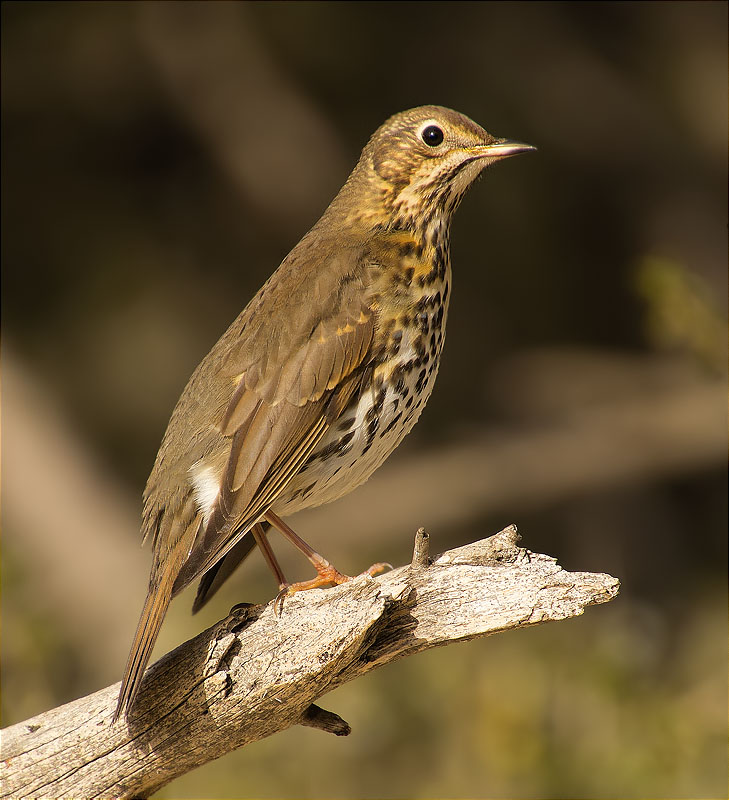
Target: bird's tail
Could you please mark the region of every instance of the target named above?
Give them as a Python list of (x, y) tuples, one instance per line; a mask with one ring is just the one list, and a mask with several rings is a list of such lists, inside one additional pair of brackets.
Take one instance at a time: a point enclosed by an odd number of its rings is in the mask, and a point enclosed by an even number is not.
[(143, 674), (148, 662), (172, 597), (172, 580), (167, 576), (163, 576), (160, 582), (150, 586), (138, 624), (128, 659), (113, 720), (114, 723), (122, 716), (127, 714), (132, 705), (139, 690)]

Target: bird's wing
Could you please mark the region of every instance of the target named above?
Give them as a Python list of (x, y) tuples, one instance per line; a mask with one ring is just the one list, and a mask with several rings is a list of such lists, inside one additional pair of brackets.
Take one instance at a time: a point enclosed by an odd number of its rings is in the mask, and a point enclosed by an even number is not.
[[(227, 460), (223, 468), (218, 495), (205, 523), (201, 525), (173, 587), (174, 595), (226, 555), (253, 524), (267, 511), (307, 460), (333, 420), (337, 418), (365, 381), (374, 338), (375, 313), (363, 299), (363, 271), (356, 251), (338, 251), (335, 271), (326, 263), (313, 279), (314, 301), (302, 306), (302, 285), (284, 274), (278, 284), (260, 290), (277, 294), (269, 299), (270, 316), (276, 314), (276, 326), (253, 312), (247, 320), (238, 318), (240, 335), (230, 341), (225, 355), (210, 353), (219, 361), (217, 370), (229, 376), (233, 392), (216, 426), (226, 443)], [(255, 312), (261, 293), (251, 303)]]

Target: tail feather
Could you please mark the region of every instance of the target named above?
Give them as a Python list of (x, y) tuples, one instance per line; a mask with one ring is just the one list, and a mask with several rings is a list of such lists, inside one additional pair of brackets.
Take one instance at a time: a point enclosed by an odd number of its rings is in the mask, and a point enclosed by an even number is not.
[(159, 584), (150, 586), (138, 624), (128, 659), (113, 720), (114, 723), (122, 716), (128, 713), (138, 693), (141, 681), (172, 597), (172, 580), (164, 578)]

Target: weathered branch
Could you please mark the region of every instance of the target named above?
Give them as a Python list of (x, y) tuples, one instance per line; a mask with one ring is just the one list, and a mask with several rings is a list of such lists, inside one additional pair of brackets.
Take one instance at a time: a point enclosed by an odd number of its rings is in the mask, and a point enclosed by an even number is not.
[(15, 798), (143, 798), (178, 776), (229, 751), (300, 723), (339, 735), (349, 734), (349, 726), (340, 717), (313, 704), (331, 689), (394, 660), (428, 648), (532, 624), (579, 615), (586, 606), (611, 600), (618, 592), (619, 582), (609, 575), (564, 572), (553, 558), (518, 548), (516, 528), (512, 526), (490, 538), (429, 559), (426, 532), (419, 530), (412, 564), (374, 579), (365, 577), (322, 591), (301, 592), (287, 599), (279, 617), (272, 606), (234, 606), (229, 616), (159, 660), (147, 673), (135, 708), (127, 721), (111, 725), (118, 684), (8, 728), (2, 733), (3, 795)]

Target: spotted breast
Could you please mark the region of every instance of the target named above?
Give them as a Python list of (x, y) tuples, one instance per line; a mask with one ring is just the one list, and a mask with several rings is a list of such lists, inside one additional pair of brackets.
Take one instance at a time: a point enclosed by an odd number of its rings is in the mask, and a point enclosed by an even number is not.
[(409, 231), (397, 231), (380, 234), (368, 251), (371, 291), (369, 303), (376, 317), (375, 357), (363, 389), (347, 407), (335, 425), (331, 427), (276, 505), (276, 514), (288, 515), (304, 508), (333, 501), (367, 480), (398, 445), (418, 420), (434, 386), (444, 342), (451, 276), (447, 223), (436, 215), (421, 238)]

